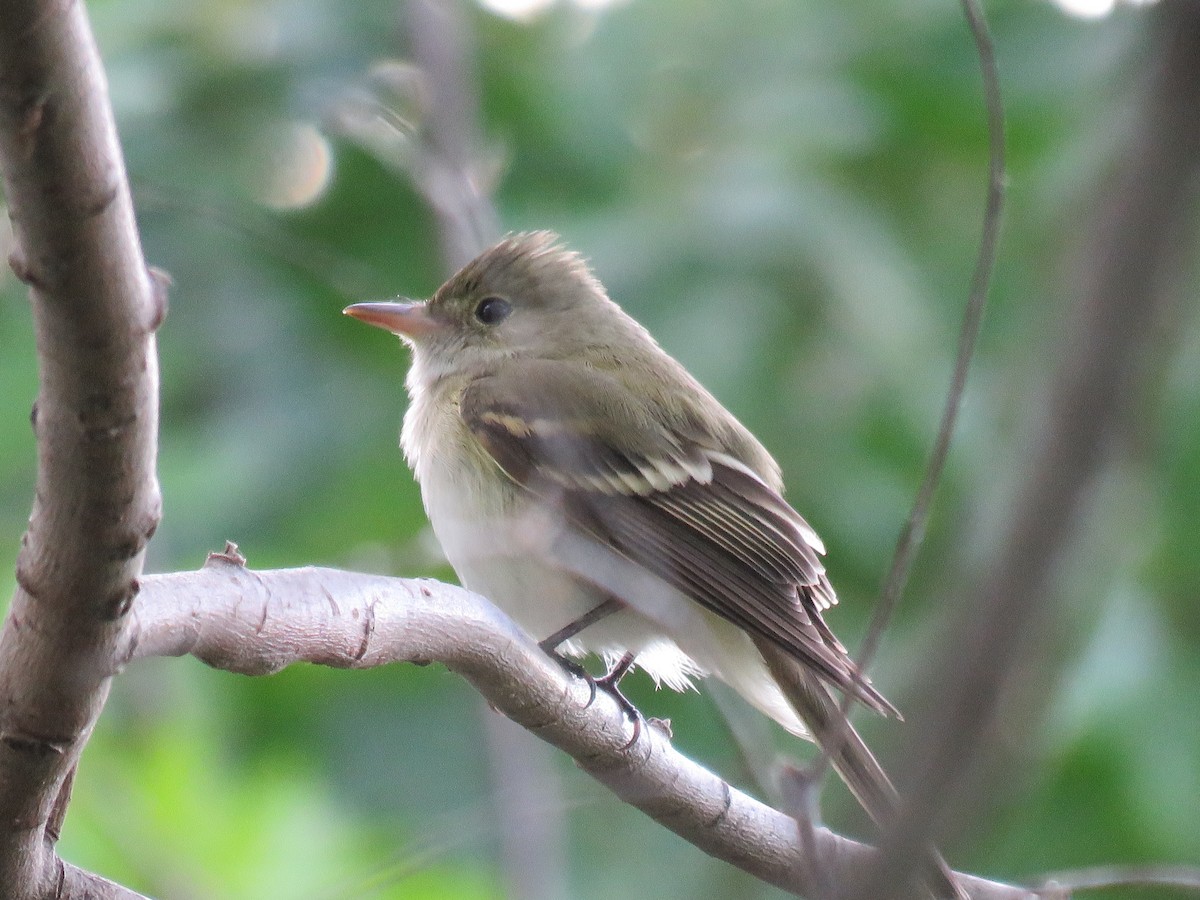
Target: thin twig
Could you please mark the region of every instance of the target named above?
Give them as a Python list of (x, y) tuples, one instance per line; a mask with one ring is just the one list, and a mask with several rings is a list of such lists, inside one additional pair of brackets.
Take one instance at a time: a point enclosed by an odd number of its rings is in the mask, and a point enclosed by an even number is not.
[(1184, 865), (1145, 865), (1141, 866), (1100, 866), (1057, 872), (1046, 875), (1036, 887), (1038, 893), (1049, 898), (1068, 898), (1081, 891), (1107, 889), (1117, 887), (1177, 887), (1192, 893), (1200, 893), (1200, 867)]
[(1086, 869), (1071, 869), (1046, 875), (1036, 888), (1037, 892), (1049, 898), (1067, 898), (1083, 890), (1104, 890), (1109, 888), (1156, 887), (1180, 888), (1194, 894), (1200, 892), (1200, 866), (1190, 865), (1096, 865)]
[(986, 21), (977, 0), (960, 0), (978, 53), (986, 106), (989, 143), (987, 195), (977, 259), (959, 336), (953, 373), (936, 438), (912, 508), (898, 538), (891, 567), (856, 660), (864, 672), (870, 666), (905, 588), (913, 562), (923, 540), (933, 498), (940, 482), (961, 409), (969, 370), (979, 338), (998, 249), (1005, 188), (1005, 129), (1003, 104), (994, 50)]
[[(969, 370), (979, 338), (998, 249), (1005, 185), (1005, 134), (1004, 111), (994, 49), (985, 18), (976, 0), (960, 0), (978, 53), (986, 109), (989, 144), (987, 195), (977, 259), (960, 330), (953, 373), (935, 440), (913, 505), (900, 533), (880, 598), (874, 609), (867, 633), (856, 656), (857, 665), (865, 672), (869, 669), (901, 598), (917, 553), (923, 541), (933, 498), (940, 483), (962, 405)], [(818, 779), (829, 763), (829, 753), (821, 752), (812, 767)], [(846, 694), (841, 703), (842, 716), (848, 716), (854, 699)]]

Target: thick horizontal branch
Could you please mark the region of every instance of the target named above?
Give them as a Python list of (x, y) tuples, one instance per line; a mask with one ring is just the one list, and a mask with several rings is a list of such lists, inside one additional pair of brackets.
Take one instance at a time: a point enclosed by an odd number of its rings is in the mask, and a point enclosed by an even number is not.
[[(631, 746), (632, 725), (610, 696), (600, 691), (591, 704), (589, 685), (567, 673), (483, 597), (435, 581), (389, 578), (321, 568), (267, 571), (249, 571), (234, 553), (214, 555), (199, 572), (146, 576), (135, 608), (126, 659), (190, 654), (217, 668), (247, 674), (268, 674), (298, 661), (358, 669), (397, 661), (442, 663), (471, 682), (497, 710), (572, 757), (585, 770), (624, 800), (706, 852), (786, 890), (813, 895), (817, 883), (847, 884), (862, 871), (874, 848), (816, 828), (815, 863), (805, 855), (796, 821), (736, 789), (673, 749), (667, 736), (654, 726), (643, 727)], [(974, 898), (1015, 898), (1032, 896), (1025, 890), (964, 875), (967, 889)]]

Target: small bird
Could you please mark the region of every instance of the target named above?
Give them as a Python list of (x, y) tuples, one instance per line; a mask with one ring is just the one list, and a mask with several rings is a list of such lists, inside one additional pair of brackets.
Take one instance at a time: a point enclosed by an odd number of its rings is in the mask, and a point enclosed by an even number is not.
[[(413, 349), (401, 445), (420, 485), (425, 509), (442, 549), (465, 587), (489, 598), (556, 655), (600, 654), (611, 668), (598, 682), (612, 690), (634, 664), (666, 686), (683, 691), (696, 676), (716, 676), (791, 733), (816, 741), (868, 813), (879, 822), (892, 816), (897, 796), (882, 767), (843, 715), (831, 688), (884, 715), (896, 713), (855, 664), (822, 617), (837, 599), (821, 560), (826, 550), (813, 528), (783, 499), (780, 467), (758, 440), (611, 298), (579, 255), (563, 248), (553, 232), (512, 234), (459, 270), (428, 301), (355, 303), (344, 313), (397, 334)], [(955, 897), (952, 881), (934, 888)]]

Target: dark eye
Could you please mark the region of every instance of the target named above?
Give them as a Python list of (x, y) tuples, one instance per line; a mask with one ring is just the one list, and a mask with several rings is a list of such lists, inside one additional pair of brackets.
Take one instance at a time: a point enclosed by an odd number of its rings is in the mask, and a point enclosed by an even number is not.
[(489, 296), (480, 301), (475, 310), (474, 315), (479, 322), (486, 325), (496, 325), (508, 317), (512, 310), (511, 304), (505, 299), (494, 296)]

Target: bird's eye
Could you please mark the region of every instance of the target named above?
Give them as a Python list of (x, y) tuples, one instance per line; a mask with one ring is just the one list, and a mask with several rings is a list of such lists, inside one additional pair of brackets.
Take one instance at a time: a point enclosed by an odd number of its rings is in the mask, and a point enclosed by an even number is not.
[(474, 315), (479, 322), (486, 325), (496, 325), (508, 317), (512, 310), (511, 304), (501, 297), (489, 296), (480, 301), (475, 310)]

